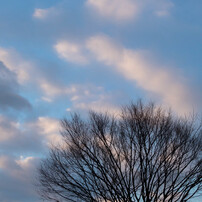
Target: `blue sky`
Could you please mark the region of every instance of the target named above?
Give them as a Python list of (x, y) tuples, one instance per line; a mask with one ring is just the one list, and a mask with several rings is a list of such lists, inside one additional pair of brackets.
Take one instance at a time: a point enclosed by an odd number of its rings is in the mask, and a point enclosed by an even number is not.
[(1, 1), (0, 1), (0, 130), (0, 197), (2, 202), (35, 202), (39, 201), (33, 188), (32, 183), (36, 167), (41, 157), (45, 155), (50, 145), (61, 141), (59, 134), (59, 119), (69, 116), (71, 112), (77, 111), (84, 114), (90, 109), (97, 111), (107, 111), (111, 113), (118, 113), (120, 106), (141, 98), (146, 101), (153, 100), (167, 109), (171, 107), (176, 114), (183, 116), (193, 111), (201, 113), (202, 109), (201, 81), (202, 73), (202, 11), (202, 0), (183, 1), (163, 0), (73, 0), (21, 0), (15, 1), (11, 0)]

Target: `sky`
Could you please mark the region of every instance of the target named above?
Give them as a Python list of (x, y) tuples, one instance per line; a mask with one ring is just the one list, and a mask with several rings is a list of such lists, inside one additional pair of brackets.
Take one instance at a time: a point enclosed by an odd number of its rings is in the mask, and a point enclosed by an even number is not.
[(60, 119), (68, 117), (74, 112), (79, 112), (85, 116), (90, 108), (98, 112), (107, 111), (111, 113), (118, 113), (121, 106), (140, 99), (147, 102), (151, 100), (166, 108), (172, 108), (175, 114), (182, 116), (195, 112), (200, 114), (202, 110), (201, 80), (202, 76), (202, 0), (196, 0), (71, 0), (0, 0), (0, 151), (0, 198), (2, 202), (36, 202), (40, 201), (33, 186), (36, 170), (41, 158), (47, 155), (50, 146), (61, 142), (60, 131)]

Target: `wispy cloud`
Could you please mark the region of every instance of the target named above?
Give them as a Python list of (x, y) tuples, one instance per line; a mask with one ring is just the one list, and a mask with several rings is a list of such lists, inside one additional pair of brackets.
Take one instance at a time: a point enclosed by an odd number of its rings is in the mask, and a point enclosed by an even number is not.
[(55, 100), (56, 99), (63, 97), (63, 98), (69, 96), (73, 94), (77, 91), (77, 88), (72, 84), (73, 85), (68, 85), (60, 84), (53, 82), (50, 80), (44, 78), (40, 78), (38, 81), (39, 86), (41, 91), (42, 91), (43, 95), (42, 100), (46, 101), (47, 102), (51, 102)]
[[(81, 110), (87, 112), (85, 111), (93, 110), (97, 112), (106, 112), (106, 111), (112, 114), (116, 114), (120, 113), (118, 103), (117, 101), (119, 96), (115, 94), (112, 95), (110, 92), (106, 92), (104, 88), (99, 86), (97, 86), (90, 84), (83, 85), (79, 84), (81, 85), (74, 85), (74, 87), (75, 91), (71, 93), (71, 98), (73, 111), (76, 110)], [(68, 108), (67, 111), (70, 111), (70, 108)]]
[(18, 94), (18, 89), (19, 91), (20, 86), (24, 86), (28, 83), (33, 87), (38, 88), (44, 95), (43, 99), (47, 101), (47, 100), (51, 101), (51, 98), (64, 93), (64, 88), (62, 88), (59, 84), (55, 84), (52, 80), (41, 73), (40, 67), (30, 61), (23, 58), (19, 53), (12, 49), (0, 48), (0, 88), (2, 92), (1, 97), (0, 104), (6, 106), (12, 106), (17, 109), (23, 106), (25, 107), (29, 105), (28, 101), (24, 98)]
[(152, 10), (153, 8), (153, 12), (156, 16), (161, 17), (169, 16), (170, 14), (171, 9), (174, 7), (174, 3), (170, 0), (147, 0), (146, 4), (147, 2), (148, 6), (149, 4)]
[(112, 18), (116, 20), (129, 20), (138, 15), (139, 9), (137, 4), (137, 0), (135, 3), (133, 0), (98, 0), (100, 1), (94, 0), (87, 0), (87, 5), (91, 7), (103, 17)]
[[(131, 50), (124, 47), (116, 43), (110, 38), (106, 36), (102, 35), (98, 35), (88, 39), (86, 43), (81, 43), (78, 50), (82, 50), (88, 57), (87, 58), (89, 63), (93, 61), (93, 56), (97, 60), (104, 63), (105, 65), (112, 66), (115, 71), (120, 73), (124, 77), (128, 80), (132, 81), (136, 85), (143, 89), (155, 98), (156, 97), (160, 98), (162, 103), (167, 106), (171, 107), (178, 113), (183, 115), (188, 112), (192, 111), (196, 104), (194, 92), (191, 93), (191, 88), (184, 82), (184, 78), (180, 74), (176, 68), (169, 67), (155, 59), (150, 51), (144, 50)], [(100, 99), (92, 101), (82, 102), (81, 99), (85, 100), (85, 93), (76, 93), (79, 88), (74, 88), (76, 89), (73, 93), (69, 87), (61, 88), (50, 87), (50, 91), (46, 91), (50, 93), (53, 91), (57, 94), (61, 93), (66, 94), (71, 97), (71, 101), (73, 102), (75, 107), (80, 109), (89, 108), (90, 106), (96, 110), (99, 108), (101, 109), (103, 108), (101, 102), (106, 103), (107, 98), (106, 101), (100, 97)], [(112, 106), (108, 108), (113, 108)]]
[[(2, 48), (0, 48), (0, 88), (1, 92), (0, 97), (0, 104), (1, 108), (11, 107), (17, 109), (27, 108), (31, 107), (27, 99), (20, 95), (19, 91), (22, 86), (26, 86), (29, 83), (33, 91), (33, 87), (34, 87), (41, 92), (39, 93), (43, 95), (41, 99), (47, 102), (51, 102), (57, 98), (62, 98), (62, 96), (70, 96), (76, 90), (73, 84), (68, 86), (61, 84), (62, 82), (57, 83), (54, 79), (47, 76), (41, 73), (40, 67), (30, 61), (24, 59), (19, 53), (14, 50)], [(76, 55), (73, 59), (80, 59), (77, 52)], [(60, 45), (58, 51), (63, 51), (60, 49)], [(73, 55), (75, 53), (70, 53)]]
[(42, 93), (46, 96), (44, 98), (48, 99), (49, 97), (49, 99), (53, 98), (57, 96), (65, 95), (69, 91), (66, 89), (67, 88), (58, 84), (56, 84), (46, 79), (42, 78), (40, 80), (39, 78), (39, 83), (40, 89), (44, 92)]
[(47, 117), (37, 117), (39, 118), (35, 121), (29, 124), (29, 127), (32, 128), (36, 131), (37, 131), (41, 138), (42, 136), (44, 141), (45, 145), (50, 146), (60, 144), (63, 142), (62, 137), (60, 134), (60, 124), (59, 120), (53, 118)]
[(11, 49), (7, 49), (0, 47), (0, 60), (10, 71), (15, 73), (17, 76), (18, 82), (21, 84), (29, 80), (29, 72), (30, 72), (32, 68), (32, 64), (29, 62), (23, 59), (16, 51)]
[(173, 6), (174, 4), (169, 0), (140, 0), (142, 1), (136, 0), (87, 0), (86, 3), (88, 6), (94, 10), (103, 17), (108, 19), (117, 21), (117, 22), (130, 20), (138, 18), (140, 15), (144, 15), (144, 13), (150, 13), (160, 17), (164, 16), (168, 16), (170, 14), (170, 10)]
[(43, 8), (43, 9), (41, 8), (37, 8), (34, 10), (33, 17), (40, 20), (45, 20), (51, 17), (54, 17), (59, 14), (59, 12), (55, 7), (52, 7), (48, 8)]
[(48, 82), (50, 81), (45, 81), (47, 82), (42, 83), (41, 88), (44, 92), (45, 96), (42, 98), (44, 101), (51, 102), (58, 98), (62, 96), (71, 101), (72, 107), (66, 109), (66, 111), (82, 110), (83, 111), (94, 110), (98, 112), (108, 111), (108, 112), (112, 113), (116, 113), (119, 111), (117, 106), (116, 105), (116, 101), (117, 96), (115, 95), (112, 96), (110, 93), (105, 92), (105, 91), (102, 87), (91, 84), (82, 84), (78, 83), (78, 84), (63, 85), (59, 85)]
[(59, 57), (65, 60), (65, 61), (80, 64), (86, 64), (88, 61), (87, 57), (85, 57), (84, 53), (82, 51), (82, 46), (81, 46), (78, 44), (63, 40), (64, 41), (59, 41), (54, 47)]
[(109, 38), (105, 36), (98, 35), (90, 38), (87, 42), (87, 47), (94, 55), (97, 60), (109, 66), (113, 66), (115, 71), (120, 73), (127, 79), (134, 82), (140, 87), (151, 93), (160, 97), (162, 101), (170, 106), (179, 113), (183, 114), (193, 109), (193, 108), (190, 96), (189, 87), (184, 83), (182, 77), (175, 72), (170, 70), (170, 67), (166, 67), (158, 62), (155, 62), (150, 55), (152, 54), (146, 51), (136, 50), (130, 50), (118, 45)]

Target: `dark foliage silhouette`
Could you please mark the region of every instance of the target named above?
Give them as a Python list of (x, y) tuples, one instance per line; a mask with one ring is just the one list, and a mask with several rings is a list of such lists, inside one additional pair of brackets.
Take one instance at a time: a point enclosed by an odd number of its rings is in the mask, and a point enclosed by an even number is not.
[(119, 116), (115, 117), (105, 113), (89, 112), (89, 120), (82, 120), (78, 114), (73, 115), (71, 120), (62, 119), (62, 135), (64, 139), (64, 144), (51, 149), (49, 157), (42, 161), (40, 168), (38, 170), (38, 187), (41, 198), (56, 201), (117, 202), (125, 202), (142, 201), (147, 202), (164, 201), (169, 202), (178, 201), (187, 201), (193, 197), (199, 196), (202, 188), (202, 162), (201, 157), (202, 139), (201, 130), (196, 121), (186, 119), (178, 118), (171, 113), (165, 111), (153, 104), (144, 105), (141, 101), (123, 108)]

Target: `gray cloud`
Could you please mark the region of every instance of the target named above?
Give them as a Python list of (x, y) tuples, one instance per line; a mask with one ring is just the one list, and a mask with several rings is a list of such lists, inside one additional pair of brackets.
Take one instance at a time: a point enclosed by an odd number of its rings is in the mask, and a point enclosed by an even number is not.
[(16, 153), (14, 154), (20, 153), (20, 154), (24, 152), (29, 153), (35, 153), (42, 152), (43, 150), (42, 140), (41, 136), (39, 136), (40, 131), (35, 130), (32, 128), (24, 124), (25, 125), (20, 124), (20, 123), (10, 119), (7, 117), (0, 115), (0, 152), (3, 153), (9, 153), (11, 154)]
[(36, 170), (41, 156), (42, 158), (47, 151), (48, 143), (57, 142), (57, 135), (59, 132), (57, 121), (56, 119), (41, 117), (31, 122), (21, 123), (11, 119), (11, 118), (0, 115), (0, 180), (0, 202), (20, 202), (24, 201), (29, 202), (35, 202), (39, 201), (35, 188), (34, 183), (36, 183)]
[(0, 158), (0, 171), (1, 169), (0, 176), (1, 180), (0, 183), (0, 197), (2, 202), (19, 202), (23, 201), (30, 202), (34, 202), (39, 201), (34, 187), (33, 180), (36, 176), (36, 168), (39, 162), (39, 158), (31, 157), (18, 157), (7, 155), (1, 155)]
[(19, 85), (16, 80), (16, 75), (6, 68), (4, 64), (0, 61), (0, 109), (4, 109), (11, 108), (18, 110), (21, 110), (26, 108), (30, 108), (31, 106), (27, 99), (26, 99), (19, 94)]

